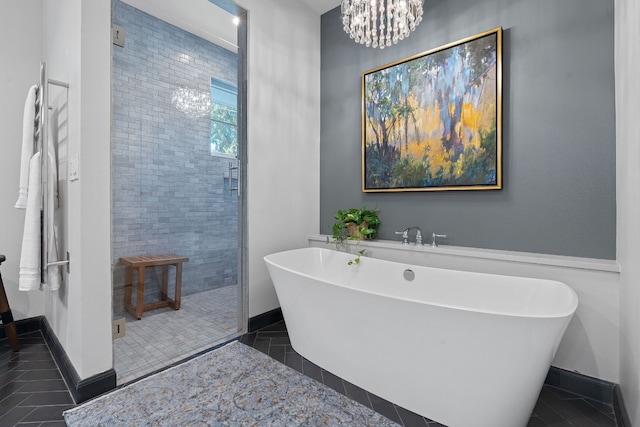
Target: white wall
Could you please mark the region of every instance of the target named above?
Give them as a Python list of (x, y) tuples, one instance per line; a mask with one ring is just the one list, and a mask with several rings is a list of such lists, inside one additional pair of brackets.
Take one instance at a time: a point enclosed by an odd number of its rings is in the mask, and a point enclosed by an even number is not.
[[(61, 232), (62, 252), (69, 250), (71, 256), (70, 273), (60, 290), (47, 295), (45, 315), (82, 380), (110, 369), (112, 364), (110, 238), (110, 48), (111, 5), (109, 0), (86, 2), (79, 0), (49, 0), (44, 3), (44, 57), (47, 62), (49, 78), (69, 82), (68, 98), (52, 87), (50, 93), (56, 95), (52, 105), (64, 112), (63, 104), (67, 101), (68, 121), (60, 128), (60, 188), (61, 214), (66, 220)], [(74, 154), (80, 155), (80, 180), (72, 182), (66, 180), (67, 159)]]
[[(34, 1), (7, 0), (0, 2), (0, 25), (9, 37), (0, 46), (3, 65), (0, 70), (0, 113), (2, 128), (0, 163), (3, 181), (0, 191), (0, 231), (1, 253), (8, 257), (1, 267), (4, 282), (15, 320), (45, 315), (81, 378), (86, 378), (112, 368), (111, 338), (110, 213), (110, 1), (82, 2), (78, 0), (62, 0)], [(70, 83), (69, 93), (54, 86), (49, 86), (50, 102), (61, 113), (62, 125), (59, 131), (60, 193), (62, 225), (61, 252), (71, 251), (71, 273), (59, 291), (48, 293), (37, 291), (17, 292), (18, 270), (25, 211), (13, 209), (17, 196), (23, 107), (27, 89), (39, 81), (40, 60), (47, 61), (49, 78)], [(66, 180), (66, 164), (68, 151), (82, 154), (81, 180), (70, 185)]]
[(0, 266), (3, 282), (15, 320), (44, 315), (44, 294), (40, 292), (18, 292), (18, 278), (24, 216), (24, 210), (19, 210), (14, 208), (18, 193), (20, 166), (23, 109), (28, 89), (39, 81), (39, 66), (42, 56), (42, 4), (41, 0), (25, 1), (0, 1), (0, 27), (9, 37), (0, 44), (0, 57), (2, 61), (0, 68), (0, 145), (0, 168), (2, 180), (0, 187), (0, 254), (6, 255), (6, 261)]
[(640, 112), (639, 100), (640, 94), (638, 47), (640, 43), (640, 4), (635, 0), (616, 0), (615, 6), (616, 32), (616, 108), (617, 132), (617, 255), (621, 268), (620, 299), (620, 386), (632, 424), (640, 427), (640, 250), (640, 194), (638, 188), (640, 181), (640, 139), (635, 128)]
[(237, 2), (248, 11), (248, 125), (248, 255), (249, 317), (280, 307), (262, 257), (280, 250), (306, 246), (306, 235), (318, 232), (319, 222), (320, 60), (320, 17), (302, 2), (295, 0), (243, 0)]

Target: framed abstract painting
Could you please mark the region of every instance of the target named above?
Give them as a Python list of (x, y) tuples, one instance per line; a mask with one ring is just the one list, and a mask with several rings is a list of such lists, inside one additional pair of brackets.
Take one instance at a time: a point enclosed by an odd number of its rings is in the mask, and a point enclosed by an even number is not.
[(362, 73), (362, 191), (370, 192), (468, 190), (490, 190), (502, 188), (502, 102), (501, 98), (502, 78), (502, 28), (498, 28)]

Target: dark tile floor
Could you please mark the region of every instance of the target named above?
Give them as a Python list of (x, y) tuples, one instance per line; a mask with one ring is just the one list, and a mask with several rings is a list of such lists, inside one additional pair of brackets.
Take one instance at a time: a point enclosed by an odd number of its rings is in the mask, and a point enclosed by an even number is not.
[[(432, 427), (442, 425), (397, 406), (354, 385), (324, 370), (297, 354), (291, 346), (285, 324), (282, 321), (258, 331), (241, 337), (240, 341), (255, 348), (294, 369), (369, 407), (401, 425), (407, 427), (411, 426)], [(562, 427), (616, 427), (614, 412), (611, 406), (588, 399), (548, 386), (544, 386), (527, 427), (541, 427), (545, 426)]]
[[(12, 353), (6, 339), (0, 339), (0, 426), (41, 427), (66, 426), (61, 415), (63, 411), (73, 406), (73, 402), (40, 332), (19, 335), (21, 347), (20, 353)], [(292, 349), (284, 321), (242, 337), (241, 341), (269, 355), (275, 359), (312, 378), (369, 407), (404, 426), (425, 426), (433, 427), (441, 425), (401, 408), (327, 372), (311, 362), (303, 358)], [(616, 427), (611, 407), (552, 387), (544, 386), (528, 426), (581, 427)]]
[(6, 339), (0, 339), (0, 426), (43, 427), (65, 426), (61, 413), (74, 405), (72, 398), (62, 377), (40, 332), (32, 332), (19, 335), (20, 351), (15, 353), (10, 348)]

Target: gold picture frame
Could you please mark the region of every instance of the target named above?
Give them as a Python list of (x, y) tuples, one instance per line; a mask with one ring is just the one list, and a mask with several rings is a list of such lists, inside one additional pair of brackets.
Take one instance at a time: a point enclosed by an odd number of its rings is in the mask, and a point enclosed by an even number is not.
[(502, 187), (502, 27), (493, 29), (362, 73), (362, 192), (372, 192), (475, 190), (496, 190)]

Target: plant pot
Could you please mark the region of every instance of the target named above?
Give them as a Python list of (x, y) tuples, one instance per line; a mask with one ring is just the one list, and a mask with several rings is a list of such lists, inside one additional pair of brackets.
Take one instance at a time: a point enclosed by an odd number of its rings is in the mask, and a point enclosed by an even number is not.
[[(345, 226), (347, 228), (349, 236), (352, 237), (356, 237), (359, 239), (363, 240), (366, 238), (363, 234), (359, 232), (359, 225), (355, 223), (346, 223)], [(369, 224), (365, 221), (360, 225), (365, 228), (367, 228)]]

